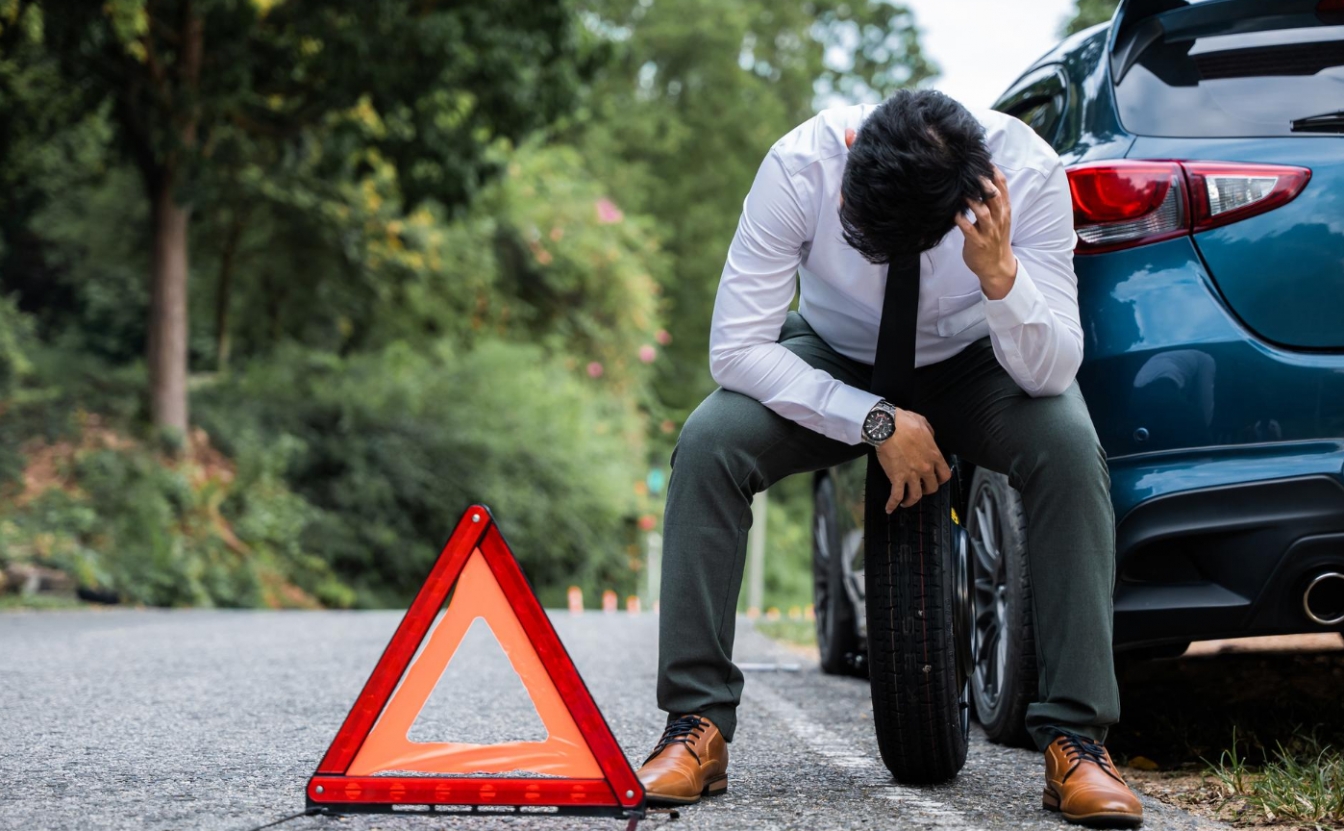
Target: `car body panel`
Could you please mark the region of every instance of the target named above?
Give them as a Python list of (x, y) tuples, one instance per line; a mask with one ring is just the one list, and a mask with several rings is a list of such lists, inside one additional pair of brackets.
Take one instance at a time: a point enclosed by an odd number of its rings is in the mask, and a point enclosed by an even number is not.
[(1295, 442), (1276, 442), (1218, 447), (1203, 447), (1166, 453), (1138, 455), (1108, 460), (1111, 476), (1112, 497), (1118, 524), (1139, 505), (1152, 499), (1177, 493), (1251, 482), (1262, 482), (1305, 476), (1325, 476), (1344, 483), (1344, 439)]
[(1299, 166), (1311, 169), (1311, 179), (1301, 193), (1287, 204), (1228, 225), (1194, 235), (1195, 245), (1227, 305), (1252, 332), (1271, 343), (1302, 349), (1344, 349), (1344, 136), (1304, 136), (1266, 139), (1171, 139), (1139, 137), (1127, 152), (1130, 158), (1244, 162)]
[(1189, 238), (1180, 238), (1108, 254), (1075, 257), (1080, 309), (1085, 335), (1085, 360), (1078, 377), (1105, 450), (1111, 458), (1184, 448), (1314, 440), (1344, 435), (1344, 354), (1287, 350), (1256, 338), (1225, 305)]

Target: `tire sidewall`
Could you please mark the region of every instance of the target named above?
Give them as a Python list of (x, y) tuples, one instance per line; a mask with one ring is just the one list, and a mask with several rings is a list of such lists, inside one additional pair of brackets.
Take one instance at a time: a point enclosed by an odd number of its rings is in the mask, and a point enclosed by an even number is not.
[[(817, 483), (814, 492), (814, 512), (826, 511), (829, 557), (824, 569), (818, 567), (818, 558), (816, 517), (813, 526), (813, 590), (814, 608), (817, 614), (817, 632), (821, 666), (828, 674), (843, 674), (849, 669), (848, 655), (856, 651), (858, 640), (854, 609), (844, 585), (844, 569), (835, 482), (828, 476), (822, 476)], [(819, 582), (823, 578), (826, 582), (826, 596), (823, 610)]]
[[(977, 718), (991, 741), (1004, 744), (1033, 747), (1025, 727), (1026, 708), (1037, 698), (1037, 664), (1024, 513), (1020, 497), (1010, 485), (1007, 476), (981, 468), (974, 473), (967, 503), (967, 532), (975, 536), (975, 511), (984, 490), (989, 488), (999, 509), (997, 518), (1003, 535), (1001, 555), (1005, 558), (1005, 615), (1003, 636), (1006, 640), (1006, 656), (999, 698), (992, 708), (986, 707), (977, 672), (971, 679), (971, 698)], [(979, 569), (978, 562), (972, 554), (972, 569)]]

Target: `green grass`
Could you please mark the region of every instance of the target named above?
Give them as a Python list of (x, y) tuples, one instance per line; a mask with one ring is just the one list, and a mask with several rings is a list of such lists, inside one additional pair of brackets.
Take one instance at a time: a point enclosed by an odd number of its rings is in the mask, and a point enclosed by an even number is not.
[(773, 639), (786, 643), (805, 646), (816, 646), (816, 634), (815, 625), (812, 621), (783, 619), (771, 621), (762, 619), (756, 620), (756, 628), (763, 634)]
[(1311, 827), (1344, 827), (1344, 754), (1332, 747), (1321, 745), (1315, 736), (1298, 733), (1287, 746), (1279, 742), (1265, 763), (1257, 768), (1250, 766), (1238, 747), (1235, 733), (1232, 748), (1224, 750), (1217, 763), (1209, 764), (1209, 773), (1218, 780), (1227, 804), (1239, 808), (1243, 819), (1253, 811), (1259, 819), (1274, 823), (1289, 823)]
[(46, 595), (30, 595), (10, 594), (0, 596), (0, 612), (16, 610), (60, 610), (85, 608), (87, 604), (73, 597)]

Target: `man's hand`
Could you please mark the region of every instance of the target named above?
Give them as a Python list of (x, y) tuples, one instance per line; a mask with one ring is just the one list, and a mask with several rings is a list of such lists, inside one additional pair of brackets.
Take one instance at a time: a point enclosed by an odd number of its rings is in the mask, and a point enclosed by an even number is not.
[(932, 494), (951, 477), (950, 469), (936, 445), (932, 428), (922, 415), (897, 408), (895, 433), (876, 449), (878, 459), (892, 484), (892, 491), (884, 509), (890, 515), (898, 506), (911, 507), (923, 496)]
[(969, 269), (979, 277), (983, 292), (988, 299), (998, 300), (1007, 295), (1013, 286), (1017, 271), (1017, 262), (1011, 248), (1011, 209), (1005, 178), (995, 166), (993, 181), (981, 180), (989, 197), (984, 201), (968, 200), (968, 206), (977, 219), (973, 222), (959, 212), (954, 221), (964, 234), (963, 258)]

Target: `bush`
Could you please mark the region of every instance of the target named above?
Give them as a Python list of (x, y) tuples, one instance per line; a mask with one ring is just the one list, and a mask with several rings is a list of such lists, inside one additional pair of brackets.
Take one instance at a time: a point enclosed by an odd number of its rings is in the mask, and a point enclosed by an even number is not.
[(17, 389), (21, 380), (32, 371), (32, 367), (27, 355), (33, 328), (30, 319), (21, 313), (9, 299), (0, 296), (0, 404), (7, 401)]
[(560, 603), (569, 584), (629, 591), (636, 581), (629, 545), (634, 544), (635, 482), (645, 473), (641, 428), (628, 400), (608, 393), (601, 381), (582, 377), (537, 347), (486, 341), (467, 353), (458, 353), (444, 342), (420, 351), (399, 345), (347, 358), (293, 348), (202, 391), (195, 399), (195, 417), (230, 453), (257, 452), (282, 458), (286, 482), (316, 510), (303, 533), (304, 548), (317, 554), (358, 591), (359, 605), (404, 605), (419, 586), (461, 512), (475, 501), (489, 504), (543, 602)]
[(79, 588), (125, 601), (160, 606), (239, 606), (308, 607), (351, 604), (353, 594), (333, 578), (324, 561), (304, 554), (298, 539), (312, 509), (284, 487), (272, 468), (260, 463), (246, 463), (238, 473), (231, 462), (212, 449), (203, 432), (196, 431), (181, 459), (171, 460), (104, 426), (97, 416), (82, 415), (78, 437), (49, 443), (38, 438), (25, 448), (26, 484), (0, 517), (0, 563), (26, 562), (55, 567), (72, 575)]
[(316, 512), (283, 484), (286, 445), (277, 442), (268, 455), (244, 451), (235, 462), (214, 451), (205, 433), (196, 430), (180, 458), (168, 458), (126, 430), (142, 420), (144, 373), (138, 366), (112, 368), (90, 354), (44, 345), (34, 337), (31, 319), (0, 298), (0, 534), (0, 565), (27, 564), (54, 567), (70, 574), (79, 589), (124, 601), (163, 606), (349, 606), (354, 594), (335, 579), (323, 560), (304, 553), (299, 538)]

